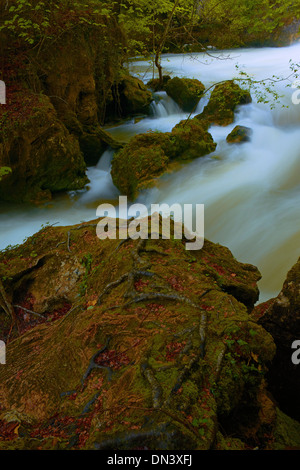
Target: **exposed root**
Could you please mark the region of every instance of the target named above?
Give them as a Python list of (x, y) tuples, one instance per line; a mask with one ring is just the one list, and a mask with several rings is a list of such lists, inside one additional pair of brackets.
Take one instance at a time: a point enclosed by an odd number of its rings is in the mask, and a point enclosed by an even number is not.
[(150, 385), (150, 386), (152, 390), (152, 394), (153, 408), (155, 409), (160, 407), (162, 402), (163, 393), (162, 388), (158, 380), (157, 380), (153, 371), (149, 365), (147, 361), (141, 365), (142, 373), (145, 377)]
[(158, 254), (162, 256), (169, 256), (169, 254), (160, 250), (157, 249), (153, 247), (151, 248), (145, 248), (143, 251), (143, 252), (148, 253), (153, 253)]
[(11, 331), (14, 326), (18, 326), (17, 319), (17, 317), (14, 311), (14, 309), (11, 303), (8, 299), (4, 288), (1, 279), (0, 280), (0, 307), (4, 310), (5, 314), (11, 318)]
[(225, 344), (218, 356), (217, 361), (215, 372), (215, 379), (217, 383), (220, 377), (220, 376), (223, 360), (227, 349)]
[(81, 230), (79, 229), (90, 227), (95, 227), (98, 225), (96, 224), (83, 224), (79, 226), (74, 228), (71, 228), (69, 232), (68, 230), (67, 237), (68, 238), (64, 241), (60, 242), (55, 246), (57, 247), (61, 245), (66, 243), (68, 252), (69, 251), (70, 253), (71, 251), (70, 245), (71, 231)]
[(42, 319), (43, 321), (47, 321), (47, 319), (42, 315), (38, 313), (23, 307), (18, 305), (13, 305), (14, 308), (17, 308), (22, 310), (29, 314), (37, 317), (38, 318)]
[(113, 289), (119, 285), (127, 279), (129, 275), (129, 273), (125, 273), (119, 278), (115, 281), (111, 282), (112, 283), (107, 284), (102, 292), (99, 296), (96, 305), (101, 305), (102, 298)]
[(81, 380), (82, 386), (84, 387), (85, 382), (88, 377), (94, 368), (95, 369), (104, 369), (108, 371), (108, 381), (110, 381), (111, 380), (112, 372), (111, 368), (106, 366), (101, 366), (97, 364), (96, 364), (95, 360), (99, 354), (103, 353), (108, 347), (111, 339), (111, 337), (108, 337), (105, 346), (94, 354), (91, 359), (88, 367)]
[(123, 307), (125, 308), (132, 304), (138, 303), (146, 301), (146, 302), (151, 301), (159, 301), (163, 300), (181, 302), (185, 303), (196, 309), (200, 309), (200, 307), (189, 299), (183, 296), (177, 294), (159, 293), (155, 292), (152, 292), (148, 293), (135, 295), (137, 296), (123, 305), (122, 305), (118, 307)]
[(202, 312), (199, 329), (200, 343), (200, 352), (202, 359), (205, 355), (205, 350), (206, 338), (207, 318), (205, 311)]
[(111, 256), (115, 254), (115, 252), (117, 252), (123, 244), (127, 243), (128, 241), (132, 241), (132, 239), (128, 237), (128, 238), (121, 240), (121, 241), (114, 250)]
[(78, 304), (77, 304), (68, 311), (66, 315), (64, 315), (64, 316), (61, 320), (59, 324), (60, 326), (66, 319), (67, 318), (68, 318), (72, 312), (74, 312), (77, 308), (82, 307), (82, 304), (80, 303)]
[(201, 354), (199, 353), (189, 361), (189, 363), (185, 365), (183, 369), (179, 375), (176, 382), (174, 386), (170, 392), (168, 397), (165, 401), (163, 405), (164, 406), (168, 406), (173, 395), (174, 394), (179, 390), (190, 373), (194, 365), (194, 364), (198, 363), (201, 357)]

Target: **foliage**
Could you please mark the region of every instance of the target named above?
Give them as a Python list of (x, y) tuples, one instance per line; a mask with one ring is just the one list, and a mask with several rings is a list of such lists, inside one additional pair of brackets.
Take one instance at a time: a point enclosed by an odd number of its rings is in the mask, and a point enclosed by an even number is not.
[(65, 31), (73, 28), (77, 25), (91, 24), (94, 26), (103, 26), (103, 22), (99, 20), (103, 16), (110, 15), (111, 11), (110, 4), (94, 0), (69, 2), (68, 0), (51, 0), (46, 2), (35, 0), (14, 0), (9, 7), (5, 6), (2, 10), (3, 21), (0, 27), (0, 31), (9, 37), (17, 40), (19, 46), (34, 46), (39, 45), (41, 41), (50, 40), (54, 40), (57, 36)]
[(12, 171), (10, 167), (8, 167), (2, 166), (4, 167), (0, 167), (0, 182), (2, 178), (2, 177), (10, 173), (12, 172), (10, 171)]
[(224, 0), (220, 1), (216, 0), (207, 0), (203, 3), (202, 14), (203, 24), (207, 25), (213, 25), (216, 33), (211, 36), (217, 41), (218, 46), (229, 47), (240, 46), (251, 43), (264, 43), (274, 33), (281, 30), (282, 27), (289, 24), (295, 19), (299, 19), (300, 11), (299, 1), (289, 0), (280, 1), (276, 0)]

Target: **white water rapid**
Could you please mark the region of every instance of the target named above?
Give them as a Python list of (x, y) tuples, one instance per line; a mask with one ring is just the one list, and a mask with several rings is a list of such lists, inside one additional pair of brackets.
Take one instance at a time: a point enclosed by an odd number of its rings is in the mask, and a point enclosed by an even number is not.
[[(260, 284), (260, 302), (277, 295), (288, 271), (299, 257), (300, 221), (299, 209), (300, 203), (300, 105), (292, 104), (291, 96), (296, 90), (286, 87), (288, 82), (283, 81), (275, 85), (277, 91), (283, 95), (281, 103), (289, 106), (285, 109), (278, 105), (272, 110), (268, 104), (258, 103), (254, 95), (252, 103), (241, 107), (236, 114), (234, 123), (227, 127), (212, 126), (210, 131), (217, 145), (216, 151), (206, 157), (197, 159), (173, 173), (160, 178), (156, 187), (141, 194), (138, 201), (148, 205), (155, 203), (205, 204), (205, 237), (213, 241), (227, 246), (238, 260), (256, 265), (262, 273)], [(117, 201), (119, 193), (111, 181), (110, 167), (113, 151), (105, 151), (97, 166), (87, 170), (90, 182), (84, 190), (56, 197), (49, 203), (39, 207), (26, 205), (4, 204), (0, 205), (0, 250), (8, 245), (22, 242), (24, 238), (39, 230), (46, 222), (66, 225), (78, 223), (96, 218), (96, 207), (104, 201)], [(232, 51), (214, 52), (208, 57), (202, 54), (164, 56), (162, 62), (164, 73), (173, 76), (197, 78), (207, 87), (218, 81), (237, 77), (236, 64), (257, 80), (275, 75), (285, 77), (290, 74), (289, 61), (299, 62), (300, 44), (284, 48), (239, 49)], [(128, 140), (132, 135), (150, 130), (170, 131), (176, 123), (187, 117), (165, 93), (159, 93), (160, 100), (152, 104), (152, 116), (139, 120), (132, 120), (108, 130), (113, 136), (122, 140)], [(253, 130), (250, 142), (239, 144), (227, 144), (226, 137), (237, 124), (249, 127)], [(131, 72), (139, 75), (146, 83), (152, 76), (152, 69), (147, 62), (138, 61), (131, 64)], [(206, 101), (201, 100), (195, 113), (200, 113)]]

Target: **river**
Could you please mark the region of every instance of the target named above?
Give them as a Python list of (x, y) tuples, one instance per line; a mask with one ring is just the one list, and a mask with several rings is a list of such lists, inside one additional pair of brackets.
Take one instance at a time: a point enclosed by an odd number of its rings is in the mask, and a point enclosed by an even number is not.
[[(211, 126), (210, 131), (217, 145), (215, 152), (203, 158), (196, 159), (173, 173), (162, 176), (155, 187), (142, 193), (137, 201), (149, 205), (155, 203), (205, 204), (205, 238), (228, 247), (239, 261), (256, 265), (263, 276), (259, 284), (261, 302), (278, 294), (288, 271), (299, 257), (300, 219), (300, 107), (292, 103), (292, 95), (296, 90), (286, 87), (288, 82), (282, 81), (275, 85), (276, 91), (283, 96), (281, 103), (273, 109), (267, 104), (262, 103), (253, 95), (253, 102), (237, 110), (234, 123), (226, 127)], [(19, 243), (40, 229), (43, 224), (69, 225), (96, 218), (96, 208), (102, 201), (116, 201), (119, 195), (111, 180), (109, 167), (114, 151), (108, 150), (102, 155), (97, 166), (87, 169), (90, 182), (84, 190), (55, 196), (51, 202), (40, 206), (8, 204), (0, 204), (0, 249)], [(197, 54), (164, 55), (162, 61), (164, 73), (173, 76), (197, 78), (207, 87), (217, 82), (238, 76), (237, 65), (255, 79), (260, 80), (274, 75), (285, 77), (290, 74), (289, 61), (297, 62), (300, 56), (300, 43), (284, 48), (239, 49), (231, 51), (212, 51), (209, 56)], [(176, 123), (187, 117), (165, 93), (159, 93), (160, 100), (152, 105), (152, 115), (140, 120), (131, 120), (107, 130), (116, 138), (127, 140), (133, 135), (150, 130), (170, 131)], [(253, 131), (250, 142), (239, 145), (228, 145), (225, 138), (237, 124), (250, 127)], [(152, 66), (147, 62), (137, 61), (130, 64), (131, 73), (136, 74), (146, 82), (152, 77)], [(194, 114), (200, 113), (207, 101), (208, 97), (201, 100)]]

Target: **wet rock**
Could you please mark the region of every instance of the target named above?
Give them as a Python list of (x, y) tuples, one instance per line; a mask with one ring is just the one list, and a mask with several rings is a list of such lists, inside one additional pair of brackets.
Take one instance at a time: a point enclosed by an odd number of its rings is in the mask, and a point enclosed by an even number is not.
[(168, 80), (165, 86), (165, 90), (170, 97), (181, 107), (183, 111), (189, 112), (193, 111), (196, 107), (205, 89), (204, 85), (200, 81), (196, 79), (191, 79), (175, 77), (169, 80)]
[(140, 114), (149, 114), (150, 108), (150, 104), (153, 99), (151, 91), (147, 88), (141, 80), (136, 77), (131, 76), (127, 74), (123, 74), (122, 78), (118, 82), (117, 86), (119, 99), (119, 102), (115, 101), (119, 106), (120, 115), (123, 117), (135, 115)]
[(120, 151), (115, 154), (112, 163), (111, 175), (114, 183), (120, 191), (134, 199), (141, 190), (154, 184), (155, 179), (171, 168), (174, 163), (180, 163), (204, 156), (214, 151), (217, 146), (211, 135), (207, 130), (207, 126), (202, 121), (194, 119), (189, 119), (181, 122), (174, 127), (171, 133), (165, 133), (155, 132), (138, 135), (132, 138), (128, 144)]
[(171, 138), (172, 145), (169, 149), (170, 158), (180, 160), (190, 160), (204, 156), (214, 152), (217, 144), (213, 140), (211, 135), (207, 130), (207, 126), (203, 125), (203, 123), (196, 119), (190, 119), (188, 120), (183, 120), (172, 129)]
[(51, 198), (53, 192), (81, 189), (88, 181), (85, 174), (86, 166), (76, 137), (70, 134), (66, 128), (58, 118), (55, 110), (49, 99), (43, 95), (30, 111), (24, 121), (14, 122), (13, 117), (7, 119), (2, 133), (0, 145), (0, 166), (9, 166), (13, 171), (0, 181), (0, 198), (4, 200), (40, 202)]
[(166, 153), (169, 142), (169, 134), (159, 133), (157, 132), (138, 135), (132, 138), (128, 144), (121, 150), (114, 155), (112, 162), (111, 175), (114, 183), (123, 195), (127, 195), (134, 200), (140, 190), (151, 185), (155, 179), (166, 171), (169, 159)]
[[(299, 425), (278, 412), (267, 395), (265, 377), (267, 366), (275, 355), (275, 346), (271, 335), (249, 315), (248, 311), (255, 300), (259, 275), (257, 268), (237, 262), (227, 248), (205, 241), (203, 249), (192, 253), (186, 250), (184, 240), (130, 240), (98, 240), (95, 231), (98, 220), (71, 227), (49, 227), (32, 236), (23, 245), (0, 254), (0, 273), (7, 302), (18, 300), (20, 307), (25, 307), (31, 301), (27, 320), (16, 307), (17, 322), (12, 329), (7, 346), (7, 365), (0, 369), (0, 449), (134, 449), (142, 446), (151, 450), (216, 449), (282, 448), (299, 445)], [(51, 311), (59, 295), (55, 290), (61, 287), (70, 304), (67, 310)], [(9, 324), (6, 333), (2, 328), (1, 335), (5, 340), (9, 332)], [(0, 315), (6, 317), (1, 302)], [(35, 316), (33, 312), (40, 312), (44, 319)], [(40, 291), (39, 300), (34, 297)]]
[(215, 86), (211, 94), (209, 102), (205, 107), (202, 113), (197, 116), (200, 119), (206, 120), (211, 124), (226, 126), (230, 124), (234, 121), (234, 113), (237, 107), (238, 106), (250, 103), (252, 100), (250, 93), (248, 91), (241, 88), (231, 80), (229, 80)]
[(238, 124), (231, 132), (227, 137), (226, 140), (229, 143), (238, 143), (249, 142), (252, 134), (252, 130), (250, 128), (243, 126), (239, 126)]
[(300, 365), (297, 365), (292, 362), (292, 345), (295, 340), (300, 340), (300, 258), (289, 272), (279, 295), (274, 299), (269, 301), (266, 305), (266, 310), (261, 305), (256, 308), (259, 319), (259, 323), (272, 335), (276, 344), (277, 351), (268, 375), (268, 379), (271, 390), (283, 411), (300, 421), (299, 395), (300, 389)]
[(167, 83), (171, 78), (169, 75), (164, 75), (163, 78), (163, 83), (161, 84), (159, 79), (158, 78), (154, 79), (152, 79), (148, 82), (147, 83), (147, 87), (151, 89), (155, 92), (160, 91), (164, 91)]
[(80, 148), (83, 154), (85, 161), (87, 165), (92, 166), (96, 165), (104, 151), (109, 148), (116, 149), (120, 149), (126, 144), (116, 140), (107, 132), (98, 125), (95, 129), (84, 132), (79, 136), (79, 140)]

